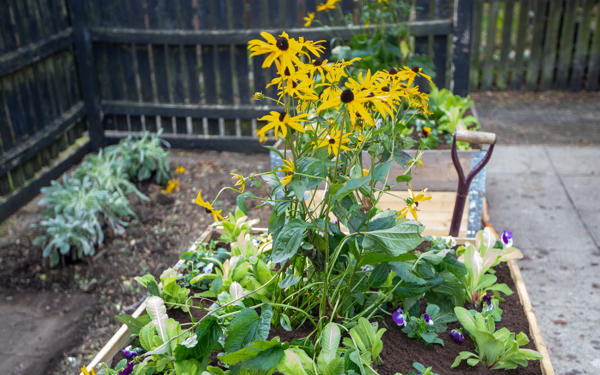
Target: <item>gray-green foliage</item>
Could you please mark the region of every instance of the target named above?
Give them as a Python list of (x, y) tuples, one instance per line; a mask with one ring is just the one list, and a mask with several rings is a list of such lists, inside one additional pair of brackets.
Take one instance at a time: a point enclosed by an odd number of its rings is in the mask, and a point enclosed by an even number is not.
[(74, 258), (93, 255), (95, 251), (95, 245), (102, 243), (104, 238), (103, 226), (107, 225), (117, 234), (122, 233), (127, 223), (124, 218), (134, 216), (127, 199), (116, 191), (110, 191), (95, 183), (88, 176), (80, 179), (65, 175), (61, 183), (57, 181), (52, 181), (51, 186), (41, 189), (44, 195), (38, 204), (48, 206), (44, 214), (46, 218), (37, 225), (43, 233), (35, 239), (35, 245), (43, 245), (43, 255), (50, 258), (52, 264), (56, 264), (60, 256), (71, 253)]
[(155, 174), (155, 182), (162, 185), (169, 179), (169, 174), (168, 153), (165, 148), (170, 147), (167, 142), (159, 138), (160, 134), (156, 135), (152, 135), (147, 132), (139, 139), (130, 136), (123, 140), (117, 145), (108, 148), (107, 152), (115, 154), (120, 158), (125, 172), (131, 180), (143, 181), (151, 178), (153, 173)]
[(514, 369), (520, 366), (527, 366), (529, 360), (541, 360), (542, 356), (536, 351), (520, 347), (530, 342), (527, 335), (521, 332), (517, 335), (506, 328), (496, 330), (494, 319), (486, 318), (480, 313), (473, 311), (469, 311), (462, 307), (455, 307), (455, 313), (460, 323), (468, 333), (475, 343), (476, 353), (465, 351), (460, 352), (451, 367), (457, 367), (465, 358), (470, 366), (474, 366), (481, 362), (484, 365), (491, 369)]
[(130, 137), (124, 140), (118, 145), (106, 148), (97, 154), (88, 155), (83, 163), (70, 175), (64, 175), (62, 182), (52, 181), (51, 186), (42, 189), (43, 197), (38, 204), (46, 206), (43, 219), (37, 226), (41, 232), (34, 243), (43, 247), (43, 255), (50, 258), (51, 264), (57, 264), (61, 256), (70, 254), (73, 259), (77, 259), (95, 254), (95, 246), (101, 244), (104, 239), (103, 228), (108, 227), (117, 234), (121, 234), (128, 223), (129, 218), (135, 218), (127, 197), (132, 193), (143, 199), (147, 199), (130, 180), (132, 174), (139, 180), (147, 179), (155, 172), (157, 181), (164, 182), (168, 177), (168, 169), (167, 152), (161, 147), (162, 141), (156, 136), (151, 136), (146, 133), (141, 139), (135, 140)]

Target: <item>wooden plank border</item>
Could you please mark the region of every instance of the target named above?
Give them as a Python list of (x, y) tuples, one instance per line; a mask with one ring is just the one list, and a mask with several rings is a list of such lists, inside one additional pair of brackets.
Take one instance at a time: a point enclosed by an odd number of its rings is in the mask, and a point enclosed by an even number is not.
[[(254, 29), (238, 30), (234, 29), (204, 30), (161, 30), (99, 27), (91, 27), (91, 35), (94, 42), (147, 44), (206, 45), (230, 45), (245, 44), (251, 39), (260, 38), (260, 32), (265, 31), (275, 34), (280, 32), (280, 29)], [(340, 26), (305, 28), (292, 28), (285, 31), (291, 36), (302, 36), (308, 39), (329, 38), (333, 35), (344, 38), (352, 37), (356, 32), (374, 29), (377, 26)], [(447, 35), (452, 32), (452, 23), (448, 18), (439, 20), (415, 21), (406, 23), (412, 36)]]

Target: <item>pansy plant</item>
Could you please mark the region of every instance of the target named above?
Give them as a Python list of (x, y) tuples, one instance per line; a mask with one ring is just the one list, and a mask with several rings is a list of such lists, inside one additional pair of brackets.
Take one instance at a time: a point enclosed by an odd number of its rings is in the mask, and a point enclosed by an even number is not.
[(437, 305), (431, 304), (427, 306), (425, 313), (421, 317), (404, 315), (401, 309), (397, 309), (392, 316), (393, 321), (400, 326), (405, 326), (401, 329), (410, 338), (419, 338), (426, 344), (431, 344), (435, 343), (443, 346), (444, 344), (443, 340), (437, 334), (445, 331), (448, 323), (455, 321), (453, 314), (443, 314)]
[(493, 233), (488, 227), (477, 233), (475, 244), (468, 243), (465, 247), (459, 248), (458, 252), (463, 254), (458, 259), (465, 264), (467, 272), (465, 276), (462, 280), (469, 300), (474, 304), (479, 304), (487, 291), (497, 291), (509, 295), (513, 293), (506, 284), (500, 283), (496, 284), (497, 278), (493, 273), (492, 269), (501, 262), (506, 262), (515, 259), (522, 258), (522, 253), (517, 248), (509, 247), (496, 246), (497, 241)]

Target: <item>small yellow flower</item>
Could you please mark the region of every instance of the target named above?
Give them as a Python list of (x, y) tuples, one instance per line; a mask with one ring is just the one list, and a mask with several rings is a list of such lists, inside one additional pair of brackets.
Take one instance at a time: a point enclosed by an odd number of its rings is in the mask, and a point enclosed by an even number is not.
[(179, 166), (179, 167), (175, 169), (174, 173), (179, 174), (183, 174), (185, 172), (185, 168), (183, 166)]
[(222, 210), (215, 210), (210, 202), (207, 202), (202, 199), (201, 195), (201, 191), (200, 190), (194, 202), (195, 203), (200, 206), (204, 208), (205, 208), (206, 212), (212, 214), (214, 220), (217, 224), (220, 220), (225, 220), (223, 216), (221, 214)]
[(300, 123), (304, 118), (308, 117), (308, 113), (301, 114), (297, 116), (291, 116), (285, 111), (281, 112), (271, 111), (270, 114), (264, 116), (258, 119), (260, 121), (268, 121), (268, 124), (256, 131), (260, 137), (260, 141), (262, 142), (267, 139), (265, 133), (273, 128), (275, 137), (276, 139), (279, 135), (279, 131), (284, 139), (287, 135), (287, 128), (289, 127), (299, 132), (305, 133), (304, 127)]
[(287, 185), (292, 180), (294, 172), (294, 168), (295, 168), (293, 161), (289, 160), (283, 160), (284, 165), (279, 168), (281, 172), (285, 172), (285, 175), (280, 181), (282, 185)]
[(305, 22), (304, 27), (310, 27), (315, 17), (315, 13), (313, 12), (309, 12), (306, 17), (304, 17)]
[(255, 92), (253, 96), (254, 100), (256, 101), (260, 101), (264, 100), (264, 94), (261, 92)]
[(362, 169), (362, 176), (360, 177), (366, 177), (369, 173), (369, 169)]
[(96, 375), (95, 370), (92, 368), (89, 373), (86, 366), (83, 366), (81, 369), (82, 373), (85, 375)]
[(421, 191), (415, 195), (410, 184), (409, 183), (409, 188), (408, 192), (410, 193), (410, 197), (405, 200), (406, 203), (406, 207), (403, 207), (399, 212), (398, 210), (399, 216), (396, 218), (401, 218), (406, 216), (410, 212), (414, 219), (418, 221), (417, 211), (418, 203), (429, 200), (433, 197), (429, 196), (426, 196), (427, 188)]
[(340, 150), (349, 150), (349, 148), (344, 145), (350, 142), (350, 135), (353, 133), (347, 133), (343, 134), (342, 132), (337, 130), (333, 128), (324, 137), (319, 137), (316, 144), (316, 148), (326, 147), (328, 148), (328, 152), (331, 156), (331, 154), (338, 155)]
[(173, 192), (175, 189), (179, 187), (179, 181), (178, 179), (174, 180), (169, 179), (167, 183), (167, 187), (166, 188), (161, 190), (161, 193), (165, 194), (169, 194)]
[(239, 174), (233, 173), (231, 173), (232, 177), (232, 178), (235, 182), (234, 186), (239, 186), (240, 191), (243, 192), (245, 191), (245, 182), (244, 177)]
[(336, 4), (342, 0), (326, 0), (326, 2), (321, 4), (317, 6), (317, 12), (327, 11), (329, 10), (333, 10), (336, 8)]
[(425, 126), (423, 128), (423, 133), (427, 135), (425, 136), (428, 137), (431, 133), (431, 127)]

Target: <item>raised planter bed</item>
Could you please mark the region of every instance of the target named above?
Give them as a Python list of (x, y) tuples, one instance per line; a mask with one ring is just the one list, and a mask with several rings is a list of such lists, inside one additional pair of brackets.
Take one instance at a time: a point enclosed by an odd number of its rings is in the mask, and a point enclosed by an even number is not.
[[(520, 315), (527, 321), (528, 335), (536, 349), (542, 354), (543, 359), (540, 363), (540, 370), (543, 375), (555, 375), (547, 349), (543, 341), (541, 334), (520, 270), (516, 261), (510, 261), (498, 270), (498, 275), (501, 279), (507, 272), (511, 280), (504, 280), (518, 297), (518, 303), (515, 297), (512, 304), (507, 301), (507, 305), (521, 306), (523, 312), (505, 307), (505, 312), (511, 315), (516, 314), (515, 319)], [(129, 334), (127, 326), (123, 325), (103, 347), (88, 365), (88, 369), (97, 369), (101, 363), (110, 364), (117, 353), (129, 343)], [(436, 361), (437, 351), (447, 350), (443, 348), (424, 347), (416, 341), (412, 340), (419, 356), (414, 358), (425, 358), (432, 357)], [(481, 368), (484, 372), (477, 372), (475, 368), (469, 368), (465, 371), (460, 369), (467, 367), (462, 366), (449, 372), (444, 372), (439, 368), (435, 367), (435, 362), (429, 362), (440, 375), (445, 373), (458, 374), (487, 373), (487, 370)], [(208, 241), (219, 229), (212, 224), (196, 241), (203, 242)], [(384, 334), (384, 356), (386, 345), (390, 354), (396, 353), (398, 344), (397, 340), (393, 343), (386, 340)], [(385, 356), (383, 361), (387, 361), (388, 365), (383, 365), (377, 368), (386, 375), (390, 370), (389, 362), (393, 362), (395, 367), (398, 362)], [(145, 301), (135, 311), (132, 315), (135, 319), (145, 312)], [(471, 238), (457, 240), (460, 244), (475, 240)], [(266, 229), (256, 229), (255, 232), (264, 232)], [(515, 374), (520, 373), (518, 369), (510, 372)], [(409, 340), (403, 333), (399, 333), (399, 328), (398, 333), (402, 335), (404, 339)], [(448, 340), (448, 347), (455, 344)], [(463, 346), (460, 350), (466, 350)], [(411, 363), (414, 357), (410, 357)], [(529, 371), (528, 373), (537, 373)]]

